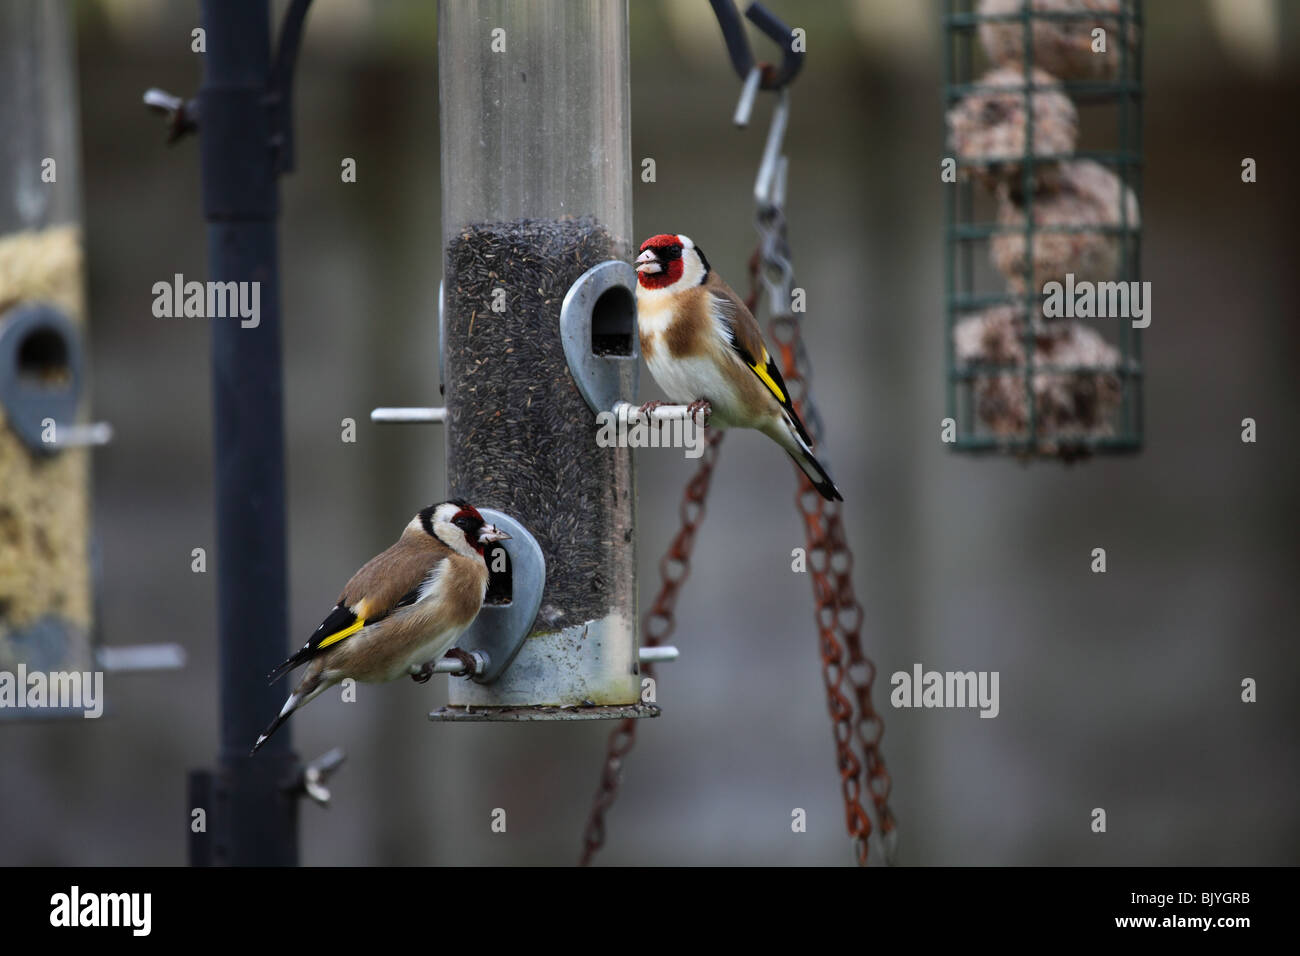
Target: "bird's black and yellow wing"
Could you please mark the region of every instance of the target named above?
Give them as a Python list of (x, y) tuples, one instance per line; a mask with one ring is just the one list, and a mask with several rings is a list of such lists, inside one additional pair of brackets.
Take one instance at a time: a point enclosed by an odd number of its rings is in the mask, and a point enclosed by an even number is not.
[(758, 378), (765, 388), (788, 414), (790, 420), (805, 444), (811, 446), (812, 441), (794, 408), (789, 392), (779, 368), (767, 350), (757, 323), (752, 314), (733, 290), (714, 274), (710, 274), (706, 287), (709, 297), (710, 310), (724, 333), (722, 337), (745, 366)]
[(347, 605), (340, 603), (334, 607), (303, 647), (275, 668), (268, 677), (269, 681), (273, 682), (289, 671), (309, 660), (330, 647), (346, 639), (361, 630), (369, 621)]
[(400, 551), (394, 546), (370, 561), (349, 581), (337, 603), (302, 648), (275, 668), (268, 677), (272, 683), (289, 671), (325, 652), (403, 607), (414, 603), (431, 588), (449, 550), (439, 542), (432, 547), (417, 551)]

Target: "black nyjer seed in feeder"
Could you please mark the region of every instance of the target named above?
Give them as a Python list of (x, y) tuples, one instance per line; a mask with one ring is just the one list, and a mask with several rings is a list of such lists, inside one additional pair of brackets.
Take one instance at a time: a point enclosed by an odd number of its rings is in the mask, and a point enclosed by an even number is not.
[[(541, 607), (530, 638), (557, 642), (569, 652), (586, 639), (598, 644), (610, 626), (631, 627), (635, 618), (635, 592), (618, 584), (633, 579), (632, 476), (628, 449), (598, 447), (595, 418), (572, 378), (559, 333), (559, 312), (566, 293), (585, 271), (602, 262), (629, 254), (594, 218), (529, 219), (468, 225), (448, 246), (445, 282), (444, 358), (447, 381), (447, 459), (450, 492), (516, 517), (528, 527), (543, 551), (547, 572)], [(581, 677), (582, 700), (624, 704), (640, 680), (625, 666), (601, 677), (601, 666)], [(533, 648), (527, 646), (515, 663), (526, 667)], [(561, 696), (536, 703), (559, 705), (573, 702)]]
[(584, 272), (603, 261), (628, 255), (594, 219), (564, 219), (472, 224), (449, 244), (445, 282), (444, 355), (448, 380), (448, 462), (452, 493), (517, 516), (530, 515), (529, 527), (547, 558), (548, 579), (535, 631), (546, 631), (603, 617), (609, 608), (602, 584), (629, 555), (622, 528), (616, 528), (605, 499), (629, 488), (627, 476), (618, 474), (616, 450), (596, 448), (594, 416), (573, 382), (558, 333), (560, 306), (570, 287)]

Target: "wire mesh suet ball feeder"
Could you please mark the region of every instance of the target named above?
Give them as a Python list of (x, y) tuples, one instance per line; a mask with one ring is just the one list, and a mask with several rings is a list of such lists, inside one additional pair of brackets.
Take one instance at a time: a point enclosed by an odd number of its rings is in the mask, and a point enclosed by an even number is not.
[(1073, 460), (1095, 453), (1134, 452), (1143, 446), (1141, 331), (1150, 322), (1150, 297), (1140, 280), (1142, 8), (1140, 0), (949, 0), (944, 18), (945, 142), (957, 174), (946, 183), (946, 414), (954, 426), (949, 441), (957, 450)]

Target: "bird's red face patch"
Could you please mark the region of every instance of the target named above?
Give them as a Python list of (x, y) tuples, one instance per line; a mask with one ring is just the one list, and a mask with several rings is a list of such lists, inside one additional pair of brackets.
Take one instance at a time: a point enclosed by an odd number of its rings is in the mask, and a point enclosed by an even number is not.
[(682, 277), (684, 266), (682, 259), (683, 247), (681, 241), (676, 235), (660, 234), (647, 239), (640, 247), (642, 254), (637, 261), (638, 282), (645, 289), (662, 289), (673, 285)]
[(479, 538), (479, 534), (486, 522), (476, 508), (461, 500), (453, 500), (454, 504), (458, 505), (459, 509), (450, 522), (464, 534), (467, 543), (482, 555), (484, 548)]

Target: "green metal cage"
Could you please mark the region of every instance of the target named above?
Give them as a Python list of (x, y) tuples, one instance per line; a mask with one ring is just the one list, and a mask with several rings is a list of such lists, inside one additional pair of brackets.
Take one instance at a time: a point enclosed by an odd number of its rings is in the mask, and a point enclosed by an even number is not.
[[(955, 160), (956, 182), (945, 182), (946, 388), (947, 439), (956, 450), (1071, 460), (1097, 454), (1132, 453), (1143, 446), (1141, 325), (1150, 321), (1150, 295), (1141, 322), (1131, 315), (1140, 293), (1142, 130), (1142, 0), (944, 0), (945, 157)], [(1126, 303), (1128, 316), (1046, 317), (1051, 282), (1078, 289), (1075, 280), (1096, 286), (1092, 305)], [(1107, 48), (1096, 53), (1098, 27)]]

